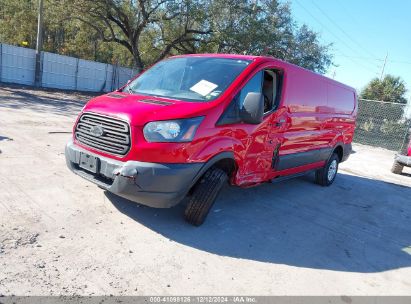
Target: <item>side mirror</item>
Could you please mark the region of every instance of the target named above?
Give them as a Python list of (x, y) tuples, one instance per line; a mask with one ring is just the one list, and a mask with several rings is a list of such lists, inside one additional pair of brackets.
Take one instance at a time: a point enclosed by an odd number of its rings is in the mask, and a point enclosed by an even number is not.
[(263, 119), (264, 109), (264, 98), (262, 93), (253, 92), (249, 92), (251, 93), (248, 93), (244, 100), (243, 106), (240, 112), (241, 119), (246, 123), (251, 124), (257, 124), (261, 123)]

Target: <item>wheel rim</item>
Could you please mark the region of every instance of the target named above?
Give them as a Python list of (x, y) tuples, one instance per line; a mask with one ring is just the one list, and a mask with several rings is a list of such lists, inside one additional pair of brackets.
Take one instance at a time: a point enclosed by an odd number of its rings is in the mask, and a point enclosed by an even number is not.
[(328, 176), (328, 181), (332, 181), (334, 178), (337, 172), (337, 161), (335, 160), (333, 160), (330, 165), (328, 171), (327, 178)]

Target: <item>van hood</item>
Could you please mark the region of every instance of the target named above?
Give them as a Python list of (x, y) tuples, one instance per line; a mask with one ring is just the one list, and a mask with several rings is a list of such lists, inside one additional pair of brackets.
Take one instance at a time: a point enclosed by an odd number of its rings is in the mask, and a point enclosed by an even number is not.
[(91, 99), (84, 108), (83, 111), (103, 114), (115, 117), (129, 121), (132, 126), (141, 126), (151, 121), (187, 118), (206, 115), (206, 111), (215, 107), (216, 101), (204, 102), (189, 102), (152, 96), (130, 94), (121, 92), (113, 92)]

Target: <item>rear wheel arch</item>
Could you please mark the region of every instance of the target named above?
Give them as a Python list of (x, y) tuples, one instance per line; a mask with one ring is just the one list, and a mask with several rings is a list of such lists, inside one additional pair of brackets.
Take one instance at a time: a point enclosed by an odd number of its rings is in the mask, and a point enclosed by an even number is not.
[(322, 168), (316, 170), (315, 175), (315, 182), (320, 185), (323, 186), (330, 186), (334, 181), (336, 177), (338, 169), (339, 157), (336, 152), (333, 151), (333, 152), (330, 157)]

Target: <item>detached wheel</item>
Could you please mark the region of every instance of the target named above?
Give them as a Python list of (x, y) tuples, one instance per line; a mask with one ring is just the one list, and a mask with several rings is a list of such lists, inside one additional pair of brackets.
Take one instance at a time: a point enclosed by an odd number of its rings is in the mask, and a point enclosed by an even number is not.
[(195, 187), (190, 200), (185, 210), (185, 220), (191, 224), (196, 226), (200, 226), (204, 221), (213, 205), (221, 189), (227, 181), (228, 177), (226, 173), (221, 169), (212, 167), (208, 170), (200, 180)]
[(403, 165), (402, 165), (396, 161), (395, 160), (391, 169), (391, 172), (395, 174), (401, 174), (403, 169)]
[(323, 168), (316, 171), (315, 178), (315, 182), (320, 185), (323, 186), (330, 186), (334, 181), (336, 177), (338, 170), (339, 156), (335, 153), (334, 152), (326, 164)]

